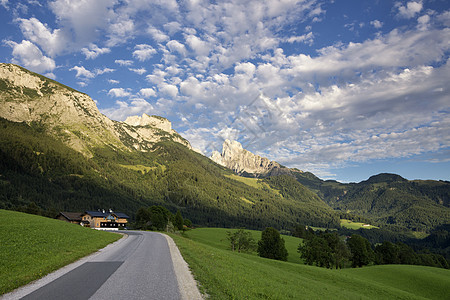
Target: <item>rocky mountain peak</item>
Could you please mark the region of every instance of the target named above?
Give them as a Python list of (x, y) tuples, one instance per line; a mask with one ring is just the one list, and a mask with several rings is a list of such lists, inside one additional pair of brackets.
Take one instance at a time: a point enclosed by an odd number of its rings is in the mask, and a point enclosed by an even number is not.
[(281, 169), (282, 167), (276, 162), (252, 153), (242, 147), (240, 143), (236, 141), (231, 141), (227, 139), (223, 144), (222, 152), (214, 151), (211, 156), (210, 159), (217, 163), (230, 169), (239, 174), (246, 172), (247, 173), (251, 173), (257, 175), (266, 175), (273, 172), (276, 169)]
[(167, 132), (171, 132), (172, 130), (172, 126), (170, 121), (165, 118), (157, 116), (150, 116), (144, 113), (142, 117), (138, 116), (133, 116), (127, 117), (127, 119), (123, 122), (130, 125), (135, 126), (149, 126), (160, 129)]
[(16, 65), (0, 63), (0, 117), (15, 122), (37, 123), (44, 127), (48, 133), (64, 141), (67, 145), (89, 157), (93, 155), (91, 151), (93, 147), (111, 146), (115, 149), (136, 149), (142, 151), (147, 151), (151, 149), (153, 144), (162, 140), (172, 140), (191, 148), (190, 143), (172, 129), (171, 123), (165, 118), (147, 115), (130, 117), (124, 122), (114, 121), (100, 113), (94, 101), (87, 95), (41, 75), (34, 73)]

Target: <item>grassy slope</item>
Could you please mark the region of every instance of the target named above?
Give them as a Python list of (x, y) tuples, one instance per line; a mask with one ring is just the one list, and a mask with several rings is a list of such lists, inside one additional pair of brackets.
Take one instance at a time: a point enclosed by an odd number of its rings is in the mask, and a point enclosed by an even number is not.
[(288, 262), (283, 262), (261, 258), (251, 254), (236, 253), (223, 249), (223, 244), (220, 237), (226, 230), (220, 229), (197, 229), (186, 234), (189, 238), (173, 236), (183, 256), (192, 270), (196, 279), (200, 282), (204, 291), (210, 295), (212, 299), (359, 299), (363, 298), (372, 299), (423, 299), (423, 297), (433, 299), (445, 299), (448, 295), (448, 286), (450, 286), (450, 270), (418, 266), (387, 265), (370, 267), (359, 269), (332, 270)]
[(120, 238), (120, 235), (89, 229), (62, 221), (12, 211), (0, 210), (0, 295), (26, 284), (93, 252)]
[[(195, 230), (189, 231), (186, 235), (190, 238), (194, 240), (214, 247), (219, 249), (228, 250), (230, 247), (226, 232), (229, 231), (235, 231), (234, 229), (212, 228), (200, 228)], [(302, 240), (298, 238), (290, 236), (282, 236), (285, 241), (285, 246), (289, 253), (288, 260), (290, 262), (303, 264), (303, 260), (300, 257), (297, 251), (299, 244)], [(252, 236), (256, 242), (261, 239), (261, 231), (251, 230), (245, 230), (252, 233)], [(257, 256), (256, 252), (252, 254)]]

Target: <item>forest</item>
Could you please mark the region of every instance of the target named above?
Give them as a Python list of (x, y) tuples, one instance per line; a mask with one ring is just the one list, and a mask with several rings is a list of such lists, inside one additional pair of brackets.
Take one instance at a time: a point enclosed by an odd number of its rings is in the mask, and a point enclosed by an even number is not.
[[(121, 151), (107, 147), (91, 149), (95, 157), (89, 159), (50, 136), (37, 124), (15, 123), (2, 119), (0, 123), (0, 208), (36, 212), (50, 217), (59, 211), (75, 211), (108, 208), (124, 212), (134, 217), (139, 207), (153, 205), (163, 205), (173, 213), (179, 210), (194, 223), (206, 226), (261, 228), (271, 226), (288, 229), (301, 219), (316, 226), (339, 226), (339, 216), (314, 194), (303, 188), (302, 195), (295, 189), (283, 191), (282, 195), (270, 191), (254, 188), (225, 176), (232, 172), (219, 166), (200, 154), (196, 153), (177, 143), (169, 141), (156, 143), (149, 152), (131, 151)], [(277, 180), (267, 182), (278, 188)]]

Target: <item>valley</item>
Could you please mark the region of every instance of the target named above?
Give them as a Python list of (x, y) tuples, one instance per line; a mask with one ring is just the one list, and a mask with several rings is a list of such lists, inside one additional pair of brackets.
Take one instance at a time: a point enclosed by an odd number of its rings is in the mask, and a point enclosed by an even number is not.
[[(61, 211), (95, 210), (103, 207), (125, 212), (133, 218), (140, 207), (162, 205), (174, 212), (179, 210), (197, 226), (261, 229), (271, 226), (287, 232), (298, 224), (329, 229), (340, 229), (342, 220), (376, 226), (370, 230), (363, 228), (358, 231), (373, 242), (406, 240), (427, 236), (450, 221), (450, 183), (445, 181), (410, 181), (394, 174), (379, 174), (359, 183), (342, 183), (322, 180), (311, 173), (289, 168), (247, 151), (237, 141), (225, 141), (222, 152), (215, 152), (213, 160), (192, 150), (189, 142), (172, 129), (170, 121), (158, 116), (134, 116), (122, 122), (110, 120), (99, 112), (93, 100), (88, 96), (21, 67), (9, 64), (0, 64), (0, 208), (21, 211), (52, 217)], [(448, 257), (448, 246), (440, 242), (438, 251)]]

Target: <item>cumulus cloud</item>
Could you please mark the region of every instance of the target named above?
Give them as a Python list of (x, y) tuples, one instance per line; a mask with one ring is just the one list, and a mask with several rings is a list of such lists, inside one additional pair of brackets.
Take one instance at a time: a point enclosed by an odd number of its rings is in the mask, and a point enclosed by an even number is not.
[(107, 73), (111, 73), (115, 71), (115, 69), (107, 68), (108, 67), (101, 69), (95, 69), (95, 75), (101, 75)]
[(314, 34), (312, 32), (308, 32), (310, 33), (299, 36), (295, 36), (291, 37), (286, 40), (289, 43), (303, 43), (311, 45), (313, 42), (314, 38)]
[(31, 42), (24, 39), (21, 43), (17, 43), (12, 41), (6, 41), (5, 44), (13, 48), (12, 54), (14, 58), (13, 57), (13, 62), (21, 65), (35, 72), (44, 73), (55, 69), (56, 65), (54, 60), (44, 55), (38, 47)]
[(160, 83), (162, 84), (158, 85), (158, 90), (162, 93), (173, 98), (175, 98), (178, 94), (178, 89), (176, 85), (164, 83)]
[(146, 44), (139, 44), (137, 45), (136, 45), (132, 55), (140, 61), (145, 61), (149, 59), (155, 54), (158, 52), (151, 46)]
[(90, 44), (89, 47), (80, 49), (82, 50), (80, 51), (85, 55), (86, 59), (94, 59), (98, 57), (99, 55), (109, 53), (112, 51), (108, 48), (100, 48), (96, 45), (94, 44)]
[(176, 52), (182, 55), (186, 55), (186, 50), (184, 45), (179, 42), (175, 40), (170, 40), (166, 45), (170, 50), (172, 52)]
[(117, 120), (121, 121), (125, 120), (129, 116), (141, 115), (145, 113), (150, 115), (154, 113), (154, 109), (152, 105), (144, 99), (140, 98), (134, 98), (130, 102), (122, 101), (116, 101), (115, 106), (107, 109), (102, 109), (101, 112), (113, 120)]
[(22, 19), (18, 18), (17, 21), (22, 32), (25, 37), (32, 42), (40, 46), (48, 55), (53, 56), (60, 54), (67, 48), (70, 44), (69, 40), (67, 36), (61, 29), (57, 29), (53, 30), (49, 29), (46, 24), (42, 24), (39, 20), (35, 18), (26, 19)]
[(115, 63), (120, 65), (121, 66), (131, 66), (133, 63), (133, 61), (129, 60), (122, 60), (118, 59), (120, 60), (115, 60)]
[(94, 78), (96, 75), (92, 72), (84, 68), (84, 66), (75, 66), (72, 68), (68, 70), (72, 71), (76, 71), (76, 76), (77, 78), (81, 77), (86, 79), (90, 78)]
[(375, 28), (378, 29), (382, 28), (383, 24), (384, 23), (378, 20), (374, 20), (369, 23)]
[(125, 89), (123, 88), (114, 88), (109, 90), (108, 95), (115, 97), (127, 97), (131, 96), (131, 93)]
[(405, 18), (408, 19), (412, 18), (422, 10), (423, 6), (422, 1), (411, 1), (404, 5), (403, 5), (399, 2), (396, 3), (395, 6), (398, 10), (398, 12), (397, 16), (401, 18)]
[(153, 27), (150, 27), (147, 31), (152, 37), (155, 41), (160, 43), (166, 41), (170, 39), (168, 35), (164, 33), (160, 30), (157, 29)]
[(120, 81), (112, 79), (108, 79), (108, 82), (111, 84), (119, 84), (120, 82)]
[(72, 34), (71, 39), (75, 45), (79, 45), (83, 46), (93, 42), (99, 33), (99, 29), (104, 29), (110, 26), (111, 20), (115, 20), (116, 17), (112, 9), (117, 2), (114, 0), (82, 1), (54, 0), (56, 1), (49, 2), (49, 6), (57, 18), (59, 24), (63, 31), (71, 32)]
[(148, 71), (144, 68), (129, 68), (129, 70), (137, 74), (142, 75), (146, 73)]
[(139, 93), (140, 95), (145, 98), (154, 97), (156, 96), (156, 93), (154, 89), (152, 88), (144, 88), (139, 91)]

